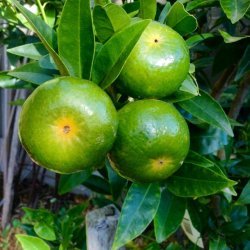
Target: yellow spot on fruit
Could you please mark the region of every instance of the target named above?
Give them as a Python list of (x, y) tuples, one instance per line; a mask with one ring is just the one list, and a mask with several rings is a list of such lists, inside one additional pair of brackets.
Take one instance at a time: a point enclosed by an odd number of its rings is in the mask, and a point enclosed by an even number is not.
[(58, 137), (58, 139), (63, 140), (70, 140), (77, 135), (78, 131), (78, 127), (76, 124), (75, 120), (69, 117), (62, 117), (58, 119), (57, 119), (53, 125), (54, 126), (52, 126), (54, 130)]
[(158, 171), (165, 168), (173, 162), (171, 158), (162, 157), (160, 158), (159, 158), (151, 160), (152, 169), (155, 171)]

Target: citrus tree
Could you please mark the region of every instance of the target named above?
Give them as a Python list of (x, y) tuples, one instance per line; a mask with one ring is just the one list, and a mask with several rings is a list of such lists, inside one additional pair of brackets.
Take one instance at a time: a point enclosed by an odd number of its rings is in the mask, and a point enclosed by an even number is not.
[[(48, 1), (36, 1), (37, 12), (33, 13), (16, 0), (7, 0), (2, 5), (2, 16), (9, 24), (6, 33), (14, 26), (22, 35), (23, 30), (31, 30), (30, 39), (24, 38), (17, 47), (9, 44), (8, 51), (14, 65), (18, 59), (24, 64), (0, 75), (0, 86), (7, 88), (26, 88), (32, 92), (26, 101), (21, 101), (23, 106), (19, 124), (19, 138), (32, 160), (43, 167), (61, 174), (58, 191), (61, 196), (81, 184), (100, 195), (94, 202), (97, 206), (113, 204), (121, 210), (112, 249), (118, 249), (125, 245), (133, 250), (139, 248), (136, 238), (143, 238), (141, 249), (193, 249), (199, 247), (208, 249), (248, 249), (250, 245), (249, 197), (250, 193), (249, 170), (249, 129), (247, 108), (249, 104), (248, 94), (249, 86), (249, 38), (248, 34), (249, 1), (214, 0), (210, 1), (168, 1), (164, 4), (158, 4), (153, 0), (125, 2), (121, 5), (103, 1), (90, 2), (86, 0)], [(32, 249), (33, 245), (41, 249), (86, 249), (82, 212), (89, 208), (85, 203), (56, 215), (45, 209), (32, 210), (26, 207), (23, 223), (29, 225), (27, 232), (33, 236), (17, 235), (24, 249)]]

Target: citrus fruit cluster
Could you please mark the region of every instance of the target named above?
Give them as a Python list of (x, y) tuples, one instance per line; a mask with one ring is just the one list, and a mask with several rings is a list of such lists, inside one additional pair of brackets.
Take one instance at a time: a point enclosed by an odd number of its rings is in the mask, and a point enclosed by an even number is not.
[(19, 137), (24, 147), (34, 162), (44, 167), (59, 173), (71, 173), (87, 169), (94, 169), (102, 165), (105, 158), (108, 154), (114, 169), (121, 175), (130, 180), (138, 182), (152, 182), (166, 179), (180, 167), (189, 150), (189, 131), (186, 122), (173, 105), (156, 99), (172, 94), (178, 89), (188, 73), (189, 65), (189, 54), (183, 38), (173, 30), (165, 25), (152, 21), (145, 30), (130, 55), (123, 68), (116, 84), (119, 89), (134, 98), (153, 98), (151, 99), (137, 100), (126, 105), (117, 112), (109, 96), (93, 82), (72, 77), (61, 77), (48, 81), (37, 88), (24, 103), (19, 122)]

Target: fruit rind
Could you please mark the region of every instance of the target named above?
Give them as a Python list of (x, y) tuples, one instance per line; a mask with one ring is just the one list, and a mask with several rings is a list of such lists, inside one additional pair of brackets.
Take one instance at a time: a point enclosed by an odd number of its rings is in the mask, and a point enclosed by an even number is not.
[(110, 149), (115, 139), (118, 123), (117, 112), (111, 100), (107, 94), (95, 84), (89, 81), (71, 77), (61, 77), (49, 81), (38, 87), (27, 99), (23, 106), (19, 121), (19, 137), (21, 142), (33, 161), (44, 167), (59, 173), (71, 173), (83, 170), (89, 168), (95, 168), (102, 164), (107, 153)]
[(124, 106), (118, 113), (119, 119), (119, 123), (116, 140), (109, 156), (113, 163), (112, 166), (120, 175), (132, 181), (139, 182), (151, 182), (164, 180), (175, 172), (182, 164), (189, 150), (189, 130), (186, 122), (173, 105), (162, 101), (147, 99), (133, 102)]

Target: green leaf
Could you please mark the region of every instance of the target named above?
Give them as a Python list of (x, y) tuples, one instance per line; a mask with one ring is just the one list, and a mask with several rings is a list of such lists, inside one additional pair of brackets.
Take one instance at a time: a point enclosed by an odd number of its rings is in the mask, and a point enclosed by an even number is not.
[(243, 39), (249, 38), (250, 36), (248, 35), (238, 37), (232, 36), (226, 32), (221, 30), (219, 30), (220, 35), (223, 37), (225, 43), (233, 43), (239, 41)]
[(250, 204), (250, 182), (249, 180), (243, 189), (241, 194), (238, 200), (237, 199), (237, 203), (244, 204), (242, 205), (249, 204)]
[(23, 249), (24, 250), (50, 250), (50, 248), (48, 244), (47, 244), (41, 239), (37, 237), (30, 236), (26, 235), (18, 234), (16, 236), (17, 239), (20, 243)]
[(174, 4), (169, 11), (167, 16), (166, 19), (166, 24), (171, 27), (176, 31), (182, 35), (186, 35), (196, 30), (198, 24), (196, 18), (192, 15), (189, 14), (185, 9), (183, 5), (179, 2), (175, 2)]
[(182, 108), (194, 116), (207, 123), (217, 127), (220, 128), (225, 131), (228, 135), (233, 137), (233, 132), (229, 121), (227, 116), (218, 102), (211, 97), (210, 95), (203, 91), (200, 91), (201, 95), (193, 98), (192, 99), (177, 103), (182, 107)]
[(230, 168), (230, 172), (235, 175), (247, 178), (248, 177), (250, 177), (250, 159), (245, 159), (241, 160), (235, 164)]
[(249, 72), (250, 72), (250, 59), (249, 61), (250, 55), (250, 45), (248, 45), (239, 63), (235, 78), (235, 79), (233, 80), (238, 81), (243, 78), (246, 73)]
[(140, 4), (140, 7), (138, 16), (143, 19), (150, 19), (154, 20), (156, 14), (157, 4), (155, 0), (139, 0)]
[(48, 54), (39, 59), (39, 66), (42, 68), (46, 69), (57, 70), (57, 69), (52, 57), (51, 58), (50, 54)]
[(88, 169), (77, 173), (66, 175), (61, 175), (60, 177), (58, 189), (58, 193), (61, 195), (71, 191), (72, 189), (81, 184), (89, 178), (92, 172), (93, 171)]
[(108, 181), (102, 177), (96, 175), (92, 175), (82, 184), (87, 187), (93, 191), (99, 193), (107, 195), (111, 195), (110, 188)]
[(39, 60), (39, 59), (49, 53), (48, 52), (42, 43), (38, 42), (39, 43), (35, 43), (27, 44), (12, 48), (7, 50), (7, 52), (12, 54), (28, 58), (30, 59)]
[(193, 10), (193, 9), (206, 7), (213, 6), (217, 4), (218, 0), (195, 0), (188, 2), (188, 3), (186, 7), (186, 10), (189, 11)]
[(164, 98), (165, 101), (172, 102), (172, 103), (179, 102), (190, 99), (198, 95), (199, 93), (199, 88), (197, 84), (195, 79), (190, 75), (188, 74), (186, 78), (182, 83), (179, 89), (175, 93), (168, 97)]
[(192, 48), (205, 40), (209, 38), (214, 37), (215, 36), (211, 33), (203, 33), (201, 34), (196, 34), (190, 37), (186, 40), (187, 46), (190, 48), (188, 49)]
[(92, 81), (99, 85), (103, 88), (107, 88), (117, 78), (133, 48), (139, 39), (142, 33), (147, 26), (151, 20), (142, 20), (134, 23), (128, 26), (122, 30), (117, 33), (108, 40), (100, 50), (96, 57), (95, 57), (92, 74)]
[(220, 4), (228, 19), (230, 19), (233, 24), (240, 20), (246, 13), (249, 8), (250, 4), (250, 1), (248, 0), (220, 0)]
[(205, 157), (191, 150), (190, 150), (185, 160), (185, 163), (188, 163), (197, 165), (210, 167), (214, 166), (214, 163)]
[(126, 12), (122, 7), (117, 5), (117, 4), (110, 3), (104, 6), (96, 5), (94, 8), (93, 13), (93, 17), (95, 28), (97, 35), (98, 39), (103, 43), (109, 39), (112, 35), (123, 28), (129, 24), (131, 20), (129, 16)]
[(114, 200), (117, 200), (121, 194), (124, 187), (127, 181), (123, 178), (118, 175), (113, 169), (111, 166), (112, 163), (107, 159), (106, 158), (105, 163), (106, 167), (108, 172), (109, 182), (111, 190), (112, 195)]
[(205, 129), (200, 129), (196, 127), (194, 133), (192, 133), (191, 148), (195, 151), (201, 154), (209, 154), (214, 153), (225, 146), (226, 145), (228, 145), (229, 141), (227, 134), (222, 130), (218, 128), (212, 126), (208, 126), (210, 127)]
[(138, 236), (143, 232), (153, 219), (157, 211), (160, 202), (160, 198), (161, 194), (159, 185), (157, 183), (145, 184), (139, 184), (133, 183), (128, 192), (124, 202), (118, 223), (117, 229), (112, 249), (117, 249)]
[(34, 226), (34, 230), (39, 237), (46, 240), (51, 241), (57, 240), (56, 239), (56, 237), (55, 232), (53, 226), (47, 224), (47, 223), (40, 221), (38, 222), (36, 222)]
[(52, 72), (51, 72), (40, 67), (38, 62), (32, 62), (27, 64), (26, 64), (9, 72), (8, 75), (18, 78), (24, 81), (29, 82), (34, 84), (39, 85), (51, 79), (53, 79)]
[(29, 11), (25, 8), (16, 0), (10, 0), (19, 10), (24, 16), (38, 36), (46, 48), (53, 58), (62, 76), (63, 75), (69, 75), (69, 73), (66, 67), (55, 51), (55, 49), (57, 46), (57, 39), (55, 31), (48, 25), (38, 16)]
[(169, 3), (168, 1), (162, 10), (159, 16), (158, 22), (159, 21), (160, 23), (164, 23), (166, 22), (166, 18), (169, 11), (171, 7), (170, 1)]
[(28, 83), (20, 80), (9, 75), (8, 76), (8, 72), (0, 72), (0, 88), (11, 88), (15, 89), (22, 88), (31, 88), (31, 85)]
[(214, 168), (187, 163), (184, 163), (180, 169), (170, 177), (167, 180), (167, 188), (173, 193), (178, 196), (183, 197), (197, 197), (210, 195), (218, 192), (227, 187), (233, 186), (237, 183), (225, 177), (225, 175), (222, 175), (220, 170)]
[(158, 243), (160, 243), (164, 241), (172, 234), (178, 229), (183, 219), (186, 207), (186, 200), (182, 198), (176, 196), (164, 189), (161, 195), (161, 201), (154, 219), (154, 224), (156, 239)]
[(95, 44), (93, 27), (92, 22), (92, 16), (90, 8), (90, 0), (67, 0), (64, 6), (61, 17), (58, 29), (58, 43), (59, 55), (63, 60), (69, 70), (70, 75), (86, 79), (90, 79), (93, 61)]
[(225, 241), (225, 240), (221, 238), (217, 238), (219, 239), (211, 240), (209, 242), (209, 250), (230, 250), (229, 246), (228, 248)]

